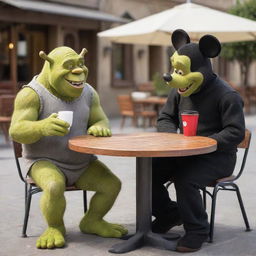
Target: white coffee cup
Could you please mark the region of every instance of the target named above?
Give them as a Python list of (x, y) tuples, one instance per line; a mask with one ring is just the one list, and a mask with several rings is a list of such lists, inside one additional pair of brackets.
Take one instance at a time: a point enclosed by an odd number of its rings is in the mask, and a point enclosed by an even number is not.
[(58, 115), (57, 117), (62, 120), (67, 122), (70, 124), (69, 131), (71, 127), (73, 122), (73, 111), (60, 111), (59, 110)]

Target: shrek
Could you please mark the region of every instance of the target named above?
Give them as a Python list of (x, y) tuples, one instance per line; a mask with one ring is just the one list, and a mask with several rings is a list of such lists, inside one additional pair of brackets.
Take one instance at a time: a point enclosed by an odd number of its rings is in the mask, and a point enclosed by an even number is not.
[[(127, 230), (121, 225), (108, 223), (103, 218), (113, 205), (121, 188), (121, 182), (95, 155), (78, 153), (68, 149), (68, 138), (86, 133), (95, 136), (111, 136), (109, 122), (100, 104), (99, 96), (93, 88), (86, 82), (88, 70), (84, 63), (84, 56), (87, 50), (83, 49), (79, 55), (70, 47), (57, 47), (47, 55), (42, 50), (39, 54), (45, 62), (40, 74), (34, 77), (30, 83), (24, 86), (17, 95), (9, 133), (13, 140), (23, 144), (23, 155), (28, 174), (43, 191), (40, 202), (40, 208), (48, 226), (44, 233), (40, 236), (36, 243), (37, 248), (43, 249), (61, 247), (65, 246), (65, 228), (63, 219), (66, 203), (64, 195), (65, 187), (73, 185), (79, 189), (91, 191), (96, 191), (90, 202), (88, 210), (81, 220), (79, 227), (82, 233), (95, 234), (104, 237), (120, 237), (126, 234)], [(58, 118), (58, 111), (73, 111), (73, 123), (70, 128), (68, 123)]]

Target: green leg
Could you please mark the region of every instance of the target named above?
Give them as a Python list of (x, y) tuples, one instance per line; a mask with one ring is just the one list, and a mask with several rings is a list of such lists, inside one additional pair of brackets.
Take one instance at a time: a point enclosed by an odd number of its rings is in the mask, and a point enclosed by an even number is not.
[(119, 179), (102, 163), (97, 160), (90, 164), (90, 165), (75, 184), (77, 188), (85, 190), (96, 191), (90, 202), (89, 208), (85, 215), (82, 219), (80, 223), (80, 228), (81, 232), (86, 233), (96, 234), (103, 237), (120, 237), (127, 234), (127, 230), (122, 226), (118, 224), (113, 224), (106, 222), (103, 218), (107, 212), (111, 209), (121, 188), (121, 183)]
[(37, 248), (47, 249), (58, 247), (63, 247), (65, 243), (64, 237), (65, 233), (65, 229), (63, 219), (66, 203), (64, 196), (65, 186), (65, 178), (64, 176), (55, 165), (47, 161), (37, 161), (33, 166), (29, 174), (29, 175), (42, 190), (43, 192), (40, 202), (40, 206), (42, 213), (46, 220), (48, 227), (45, 232), (41, 235), (36, 244)]

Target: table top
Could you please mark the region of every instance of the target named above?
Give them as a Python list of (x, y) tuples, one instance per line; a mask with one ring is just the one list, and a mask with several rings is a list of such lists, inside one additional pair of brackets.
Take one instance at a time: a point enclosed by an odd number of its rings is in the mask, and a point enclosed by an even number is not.
[(139, 103), (146, 103), (155, 104), (164, 105), (166, 102), (167, 101), (167, 97), (151, 96), (143, 99), (133, 99), (134, 102)]
[(217, 142), (213, 139), (207, 137), (197, 136), (185, 136), (182, 134), (150, 132), (143, 132), (145, 133), (121, 134), (114, 134), (110, 137), (95, 137), (91, 135), (85, 135), (72, 138), (69, 141), (69, 148), (72, 150), (83, 153), (114, 156), (139, 157), (151, 157), (186, 156), (203, 154), (215, 151), (217, 147)]

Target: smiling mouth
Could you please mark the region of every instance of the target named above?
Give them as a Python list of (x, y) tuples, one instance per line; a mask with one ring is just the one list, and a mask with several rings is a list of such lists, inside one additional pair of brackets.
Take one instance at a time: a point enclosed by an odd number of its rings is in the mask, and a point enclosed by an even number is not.
[(181, 94), (186, 92), (193, 84), (191, 84), (187, 87), (183, 88), (178, 88), (178, 92), (181, 93)]
[(71, 81), (66, 79), (67, 83), (68, 81), (70, 85), (71, 83), (71, 87), (72, 86), (76, 88), (83, 88), (84, 86), (84, 81)]

